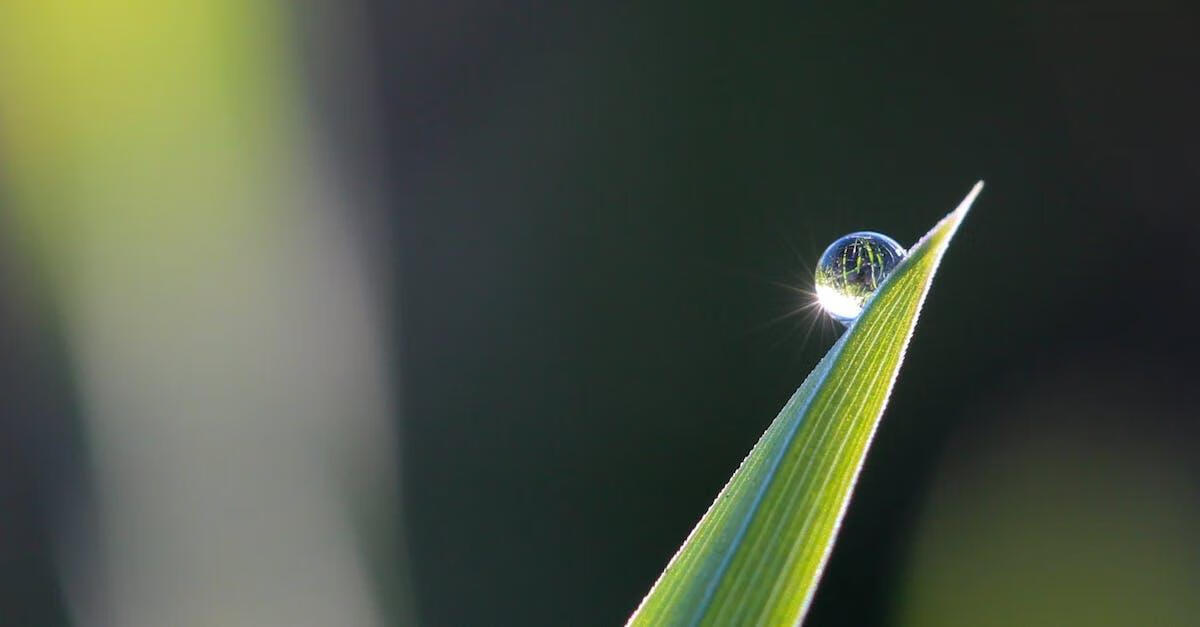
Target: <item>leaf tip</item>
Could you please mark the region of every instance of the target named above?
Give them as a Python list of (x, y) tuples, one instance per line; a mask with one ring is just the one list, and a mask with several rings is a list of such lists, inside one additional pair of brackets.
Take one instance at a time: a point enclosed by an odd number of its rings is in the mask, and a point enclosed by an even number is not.
[(984, 186), (984, 181), (978, 180), (951, 215), (957, 215), (959, 222), (970, 209), (976, 198), (982, 190)]
[(910, 253), (928, 242), (936, 242), (940, 249), (944, 250), (950, 239), (956, 232), (962, 221), (972, 206), (976, 198), (983, 189), (984, 181), (979, 179), (955, 209), (942, 218), (937, 224), (910, 249)]

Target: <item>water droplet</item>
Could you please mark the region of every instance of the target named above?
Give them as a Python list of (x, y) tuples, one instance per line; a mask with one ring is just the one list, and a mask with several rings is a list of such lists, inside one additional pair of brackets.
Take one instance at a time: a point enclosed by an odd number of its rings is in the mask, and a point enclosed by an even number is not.
[(843, 236), (831, 244), (821, 256), (815, 275), (815, 289), (818, 301), (822, 307), (829, 315), (847, 326), (857, 318), (869, 298), (883, 281), (908, 253), (892, 238), (876, 232), (862, 231)]

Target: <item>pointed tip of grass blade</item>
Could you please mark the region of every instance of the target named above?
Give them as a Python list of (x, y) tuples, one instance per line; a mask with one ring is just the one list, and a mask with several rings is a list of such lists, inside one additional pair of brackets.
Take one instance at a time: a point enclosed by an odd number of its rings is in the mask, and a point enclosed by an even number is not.
[(931, 229), (913, 248), (914, 250), (921, 246), (927, 239), (938, 238), (936, 249), (933, 253), (934, 257), (933, 266), (929, 275), (931, 279), (936, 272), (942, 257), (951, 239), (972, 207), (974, 202), (984, 187), (984, 181), (979, 179), (955, 209), (948, 214)]
[(956, 208), (948, 217), (955, 217), (958, 223), (960, 222), (972, 206), (975, 200), (982, 190), (985, 184), (982, 179), (976, 182), (968, 193)]
[(954, 234), (971, 207), (984, 186), (984, 181), (979, 179), (955, 209), (946, 215), (915, 244), (910, 249), (910, 253), (920, 247), (926, 240), (936, 237), (943, 238), (943, 243), (948, 243), (948, 239)]
[[(934, 275), (953, 235), (982, 189), (983, 181), (978, 181), (959, 204), (916, 243), (867, 304), (862, 313), (798, 389), (695, 527), (628, 621), (630, 625), (706, 623), (746, 619), (799, 624), (807, 610), (832, 549), (871, 442), (888, 401)], [(825, 493), (823, 489), (838, 482), (835, 491)], [(791, 478), (775, 481), (780, 474)]]

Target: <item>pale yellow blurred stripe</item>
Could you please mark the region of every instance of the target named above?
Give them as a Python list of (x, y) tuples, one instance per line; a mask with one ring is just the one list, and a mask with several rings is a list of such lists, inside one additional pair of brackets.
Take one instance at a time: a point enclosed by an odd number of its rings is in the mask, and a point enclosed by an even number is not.
[(395, 534), (396, 471), (392, 384), (375, 269), (370, 268), (333, 176), (320, 166), (299, 94), (285, 15), (280, 5), (246, 0), (6, 0), (0, 4), (0, 159), (8, 242), (41, 261), (48, 298), (61, 318), (83, 405), (99, 502), (94, 546), (65, 554), (63, 567), (74, 618), (83, 625), (369, 625), (385, 622), (380, 595), (406, 599), (404, 589), (383, 589), (370, 573), (371, 529)]

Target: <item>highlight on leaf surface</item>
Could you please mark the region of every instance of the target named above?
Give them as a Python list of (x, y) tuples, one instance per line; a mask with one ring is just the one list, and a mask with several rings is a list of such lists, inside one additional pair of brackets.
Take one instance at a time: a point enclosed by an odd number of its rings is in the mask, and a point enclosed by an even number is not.
[(835, 539), (868, 448), (889, 397), (929, 287), (949, 243), (983, 185), (980, 180), (957, 207), (933, 227), (883, 281), (848, 328), (799, 387), (728, 482), (631, 617), (628, 625), (690, 625), (797, 624), (806, 612)]

